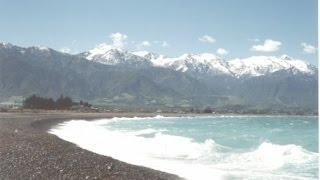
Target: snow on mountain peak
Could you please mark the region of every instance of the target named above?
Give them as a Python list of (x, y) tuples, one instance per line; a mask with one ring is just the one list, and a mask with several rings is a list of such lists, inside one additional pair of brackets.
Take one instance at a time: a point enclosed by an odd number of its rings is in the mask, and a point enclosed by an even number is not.
[(272, 56), (254, 56), (242, 59), (235, 59), (228, 61), (228, 65), (230, 70), (238, 77), (244, 75), (259, 76), (278, 71), (283, 70), (295, 69), (303, 73), (314, 73), (312, 72), (314, 71), (309, 68), (310, 65), (305, 62), (301, 60), (295, 60), (290, 57), (286, 55), (284, 55), (279, 58)]
[(173, 69), (177, 71), (185, 72), (187, 71), (201, 73), (211, 73), (226, 74), (230, 74), (229, 70), (225, 67), (225, 62), (220, 59), (220, 58), (213, 54), (208, 53), (196, 54), (187, 54), (187, 53), (177, 57), (173, 58), (160, 55), (156, 58), (152, 60), (154, 66), (158, 66)]
[(108, 44), (104, 43), (100, 44), (93, 49), (91, 50), (89, 50), (87, 58), (89, 60), (95, 59), (93, 58), (97, 57), (102, 56), (107, 54), (110, 50), (117, 51), (121, 51), (120, 49), (116, 49), (112, 46)]
[(86, 59), (109, 65), (124, 64), (128, 64), (138, 66), (143, 65), (160, 67), (172, 69), (176, 71), (205, 74), (215, 74), (235, 76), (237, 77), (244, 76), (260, 76), (282, 70), (296, 70), (292, 72), (314, 73), (314, 68), (309, 64), (301, 60), (294, 59), (287, 55), (283, 55), (279, 57), (271, 56), (253, 56), (242, 59), (238, 58), (226, 61), (214, 54), (208, 53), (193, 54), (187, 53), (177, 57), (169, 57), (146, 51), (132, 51), (134, 52), (123, 51), (120, 49), (116, 49), (110, 45), (106, 44), (100, 44), (100, 45), (86, 53)]
[(33, 47), (41, 51), (49, 51), (49, 48), (45, 46), (43, 46), (39, 45), (41, 46), (37, 46)]
[(284, 60), (291, 60), (294, 59), (289, 56), (285, 54), (280, 57), (280, 58)]
[(178, 57), (177, 59), (192, 60), (194, 60), (195, 63), (203, 63), (213, 60), (220, 60), (220, 58), (213, 54), (209, 53), (193, 54), (185, 53), (187, 54), (184, 54)]
[(118, 48), (113, 48), (115, 47), (107, 44), (100, 44), (100, 45), (93, 49), (85, 53), (84, 54), (86, 58), (86, 59), (104, 64), (109, 65), (115, 65), (119, 64), (123, 65), (136, 66), (136, 67), (141, 66), (148, 66), (152, 63), (151, 62), (145, 58), (141, 56), (147, 53), (148, 52), (142, 52), (134, 54), (127, 51), (124, 51)]
[(45, 46), (31, 46), (33, 47), (23, 48), (19, 47), (18, 50), (23, 54), (27, 51), (31, 52), (32, 53), (42, 54), (43, 55), (48, 56), (52, 53), (51, 52), (50, 48), (49, 48)]
[(4, 42), (0, 42), (0, 47), (9, 48), (11, 48), (13, 45), (9, 43)]
[(132, 54), (142, 57), (148, 56), (147, 55), (151, 52), (145, 51), (136, 51), (132, 52)]
[(194, 54), (187, 53), (183, 54), (176, 58), (179, 59), (184, 59), (191, 58), (193, 55)]
[(213, 60), (220, 59), (220, 57), (219, 59), (216, 55), (209, 53), (203, 53), (201, 54), (200, 54), (193, 56), (197, 59), (206, 60), (210, 60), (215, 59)]
[(189, 69), (196, 72), (205, 73), (225, 74), (230, 74), (230, 72), (226, 67), (226, 62), (219, 57), (214, 54), (208, 53), (203, 53), (199, 54), (185, 54), (179, 57), (178, 59), (181, 59), (184, 63), (187, 68), (184, 68), (188, 70)]

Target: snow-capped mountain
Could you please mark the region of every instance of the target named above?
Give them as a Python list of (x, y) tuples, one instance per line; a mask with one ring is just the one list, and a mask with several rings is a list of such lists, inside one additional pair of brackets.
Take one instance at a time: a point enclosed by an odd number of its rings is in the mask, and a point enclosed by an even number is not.
[[(116, 65), (139, 68), (146, 68), (152, 66), (166, 68), (181, 72), (199, 75), (224, 75), (236, 77), (253, 76), (261, 76), (280, 71), (289, 71), (293, 73), (313, 74), (317, 71), (317, 67), (299, 59), (295, 59), (287, 55), (282, 55), (281, 57), (269, 56), (253, 56), (246, 58), (239, 58), (227, 60), (213, 54), (208, 53), (196, 54), (184, 54), (178, 57), (171, 57), (146, 51), (136, 51), (130, 52), (115, 48), (105, 44), (102, 44), (87, 52), (81, 53), (80, 56), (84, 57), (88, 60), (108, 65)], [(36, 46), (24, 48), (7, 43), (1, 42), (0, 47), (6, 49), (14, 51), (18, 53), (35, 52), (47, 55), (53, 50), (43, 46)]]
[(131, 53), (137, 56), (139, 56), (145, 58), (149, 60), (155, 60), (159, 58), (163, 58), (163, 55), (161, 55), (154, 53), (146, 51), (135, 51), (131, 52)]
[(10, 51), (11, 53), (15, 53), (17, 55), (26, 55), (35, 53), (41, 55), (46, 56), (50, 54), (50, 52), (55, 51), (47, 47), (43, 46), (34, 46), (28, 47), (26, 48), (14, 45), (9, 43), (1, 42), (0, 43), (0, 52), (1, 50)]
[(4, 42), (0, 42), (0, 47), (3, 48), (12, 48), (13, 45), (9, 43)]
[(98, 47), (83, 54), (86, 59), (104, 64), (111, 65), (121, 65), (128, 64), (126, 65), (145, 66), (151, 66), (167, 68), (177, 71), (183, 72), (198, 73), (205, 74), (203, 73), (226, 74), (230, 75), (232, 74), (227, 67), (227, 63), (216, 55), (207, 53), (199, 54), (184, 54), (178, 57), (170, 57), (149, 52), (145, 51), (136, 51), (132, 52), (124, 51), (103, 46), (98, 46)]
[(282, 55), (281, 57), (267, 56), (253, 56), (248, 58), (240, 59), (235, 59), (228, 61), (228, 69), (232, 72), (233, 72), (235, 76), (239, 77), (244, 75), (255, 76), (259, 76), (268, 74), (276, 72), (282, 70), (290, 70), (293, 72), (298, 72), (306, 74), (311, 74), (315, 73), (315, 67), (301, 60), (297, 60), (290, 57), (286, 55)]
[(201, 54), (184, 54), (180, 56), (175, 58), (171, 58), (161, 55), (157, 58), (151, 60), (154, 66), (157, 66), (169, 68), (177, 71), (193, 73), (206, 74), (224, 74), (231, 75), (231, 72), (226, 68), (227, 66), (226, 62), (213, 54), (205, 53)]
[(123, 50), (111, 47), (110, 46), (105, 44), (102, 44), (97, 47), (87, 52), (80, 54), (83, 56), (88, 60), (108, 65), (116, 65), (133, 66), (137, 67), (141, 66), (143, 67), (152, 65), (151, 64), (151, 62), (145, 58), (136, 55)]
[(295, 73), (311, 74), (315, 73), (316, 67), (304, 61), (292, 58), (286, 55), (280, 57), (268, 56), (254, 56), (242, 59), (236, 58), (238, 59), (225, 60), (220, 57), (210, 53), (194, 54), (184, 54), (178, 57), (170, 57), (146, 51), (139, 51), (129, 52), (111, 48), (107, 45), (103, 46), (99, 46), (94, 49), (84, 53), (84, 57), (89, 60), (109, 65), (126, 65), (138, 67), (146, 67), (151, 66), (167, 68), (177, 71), (196, 74), (200, 75), (204, 74), (211, 75), (225, 75), (237, 77), (248, 76), (261, 76), (283, 70), (287, 71), (291, 71)]
[(13, 96), (28, 96), (34, 93), (50, 97), (57, 97), (63, 94), (76, 98), (90, 100), (108, 104), (152, 106), (181, 106), (185, 107), (200, 106), (223, 106), (234, 105), (267, 107), (295, 107), (317, 109), (318, 84), (317, 67), (300, 60), (293, 59), (288, 56), (275, 57), (271, 56), (256, 56), (240, 59), (225, 60), (213, 54), (185, 54), (178, 57), (170, 57), (145, 51), (133, 52), (124, 51), (113, 47), (102, 46), (87, 52), (76, 55), (60, 52), (50, 48), (36, 46), (30, 47), (21, 47), (6, 43), (0, 43), (0, 101)]

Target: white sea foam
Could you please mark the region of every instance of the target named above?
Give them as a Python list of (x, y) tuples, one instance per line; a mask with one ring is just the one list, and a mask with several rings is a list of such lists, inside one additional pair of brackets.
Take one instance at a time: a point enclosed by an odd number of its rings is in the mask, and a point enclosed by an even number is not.
[[(160, 129), (148, 128), (133, 132), (119, 131), (111, 130), (105, 127), (106, 122), (124, 120), (127, 118), (114, 118), (111, 120), (105, 120), (90, 122), (82, 120), (74, 120), (67, 122), (61, 124), (48, 132), (54, 134), (63, 139), (74, 143), (83, 148), (99, 154), (113, 157), (122, 161), (137, 165), (145, 166), (162, 171), (172, 173), (191, 180), (234, 179), (308, 179), (311, 178), (299, 177), (292, 173), (285, 171), (286, 166), (307, 166), (309, 163), (313, 167), (317, 161), (318, 156), (317, 153), (310, 152), (299, 146), (293, 145), (278, 145), (267, 142), (262, 143), (259, 147), (246, 152), (233, 152), (227, 147), (218, 144), (212, 139), (208, 139), (203, 142), (197, 142), (190, 138), (166, 134), (167, 129)], [(151, 137), (144, 137), (140, 135), (153, 134)]]
[(91, 121), (94, 123), (99, 125), (106, 124), (113, 122), (126, 120), (145, 120), (162, 119), (167, 119), (178, 118), (176, 117), (166, 117), (161, 115), (157, 115), (153, 117), (149, 116), (151, 117), (115, 117), (108, 119), (99, 119), (95, 121)]
[[(140, 130), (132, 132), (131, 133), (133, 135), (137, 135), (135, 136), (140, 135), (154, 134), (156, 133), (169, 131), (168, 130), (164, 129), (155, 129), (149, 128), (147, 129)], [(128, 132), (129, 135), (130, 132)]]
[(307, 163), (316, 162), (317, 158), (317, 153), (310, 152), (306, 150), (299, 146), (293, 145), (276, 145), (268, 142), (264, 142), (256, 149), (250, 152), (243, 153), (239, 154), (233, 154), (227, 157), (223, 162), (230, 168), (237, 168), (254, 170), (261, 171), (270, 171), (279, 169), (291, 164), (294, 165), (304, 165)]

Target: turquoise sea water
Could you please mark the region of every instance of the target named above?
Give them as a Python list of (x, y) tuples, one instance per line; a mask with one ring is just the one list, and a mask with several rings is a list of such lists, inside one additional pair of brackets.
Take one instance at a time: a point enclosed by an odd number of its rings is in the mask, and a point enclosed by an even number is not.
[(71, 121), (52, 131), (52, 133), (57, 135), (63, 139), (73, 142), (86, 149), (134, 164), (141, 165), (176, 174), (189, 179), (314, 179), (318, 179), (318, 117), (290, 116), (223, 116), (201, 117), (164, 117), (158, 116), (150, 118), (114, 118), (110, 120), (100, 120), (92, 122), (82, 121)]

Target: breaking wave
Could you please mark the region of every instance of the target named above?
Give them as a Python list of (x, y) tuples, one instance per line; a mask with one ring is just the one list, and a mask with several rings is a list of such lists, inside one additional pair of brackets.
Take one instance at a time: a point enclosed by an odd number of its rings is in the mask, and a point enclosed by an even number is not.
[[(103, 120), (90, 122), (82, 120), (74, 120), (63, 123), (48, 132), (54, 134), (67, 141), (74, 143), (83, 148), (102, 155), (110, 156), (125, 162), (148, 167), (162, 171), (176, 174), (187, 179), (200, 179), (204, 180), (219, 179), (317, 179), (310, 174), (317, 169), (318, 163), (318, 154), (307, 150), (301, 147), (293, 144), (289, 145), (280, 145), (269, 142), (264, 142), (254, 149), (243, 151), (235, 151), (228, 147), (216, 143), (214, 139), (208, 139), (202, 142), (197, 142), (190, 138), (166, 134), (167, 129), (156, 129), (152, 128), (131, 132), (115, 130), (111, 130), (101, 125), (111, 120)], [(125, 118), (113, 118), (111, 121), (123, 120)], [(302, 167), (304, 173), (300, 172)], [(148, 137), (142, 136), (148, 134)]]

